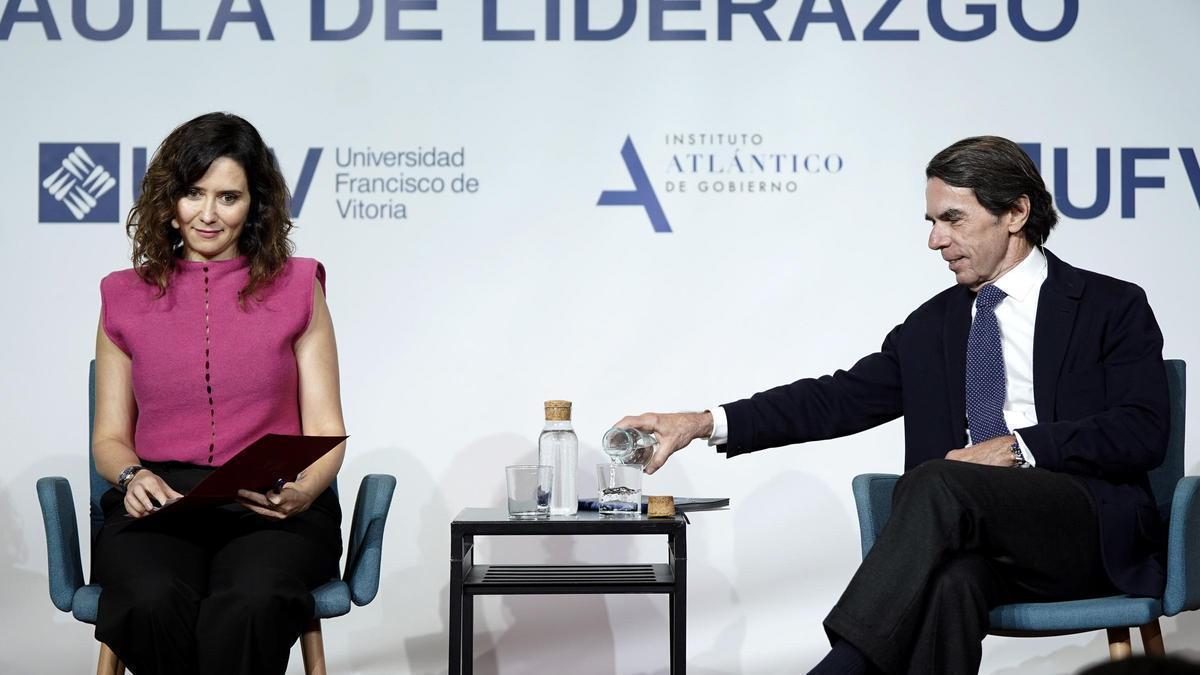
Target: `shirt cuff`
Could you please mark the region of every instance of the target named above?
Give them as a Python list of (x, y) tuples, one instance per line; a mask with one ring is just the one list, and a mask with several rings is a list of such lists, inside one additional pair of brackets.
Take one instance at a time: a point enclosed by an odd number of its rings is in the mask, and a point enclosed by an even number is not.
[(1013, 434), (1016, 439), (1026, 463), (1026, 468), (1036, 466), (1036, 460), (1031, 450), (1023, 440), (1019, 432), (1013, 430)]
[(718, 446), (726, 444), (728, 440), (728, 426), (726, 414), (722, 406), (715, 406), (708, 409), (712, 416), (713, 420), (713, 429), (711, 434), (708, 439), (708, 446)]

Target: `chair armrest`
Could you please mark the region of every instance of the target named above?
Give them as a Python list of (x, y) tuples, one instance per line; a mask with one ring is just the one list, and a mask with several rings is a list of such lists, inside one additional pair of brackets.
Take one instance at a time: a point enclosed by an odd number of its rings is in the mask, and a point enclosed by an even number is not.
[(383, 539), (386, 521), (396, 482), (394, 475), (372, 474), (363, 478), (357, 496), (347, 552), (344, 580), (350, 589), (352, 601), (359, 607), (372, 601), (378, 590)]
[(864, 559), (873, 545), (876, 537), (886, 523), (890, 515), (893, 489), (900, 476), (892, 474), (863, 474), (853, 478), (852, 485), (859, 522), (862, 555)]
[(1172, 616), (1184, 610), (1194, 610), (1200, 608), (1200, 475), (1181, 478), (1176, 487), (1173, 497), (1168, 537), (1167, 578), (1163, 601), (1163, 611), (1166, 616)]
[(70, 485), (67, 479), (62, 477), (45, 477), (38, 480), (36, 486), (46, 534), (50, 597), (55, 607), (64, 612), (71, 612), (75, 592), (84, 585), (84, 580), (81, 561), (78, 529)]

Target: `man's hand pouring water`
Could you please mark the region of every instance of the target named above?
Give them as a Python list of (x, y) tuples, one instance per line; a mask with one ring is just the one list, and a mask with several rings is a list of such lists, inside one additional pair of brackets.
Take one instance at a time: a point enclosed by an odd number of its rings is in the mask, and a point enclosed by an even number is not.
[(654, 434), (659, 439), (655, 452), (644, 468), (646, 474), (653, 474), (663, 465), (672, 454), (697, 439), (708, 438), (713, 431), (713, 417), (709, 411), (694, 413), (647, 413), (636, 416), (627, 416), (616, 423), (614, 427), (631, 427)]

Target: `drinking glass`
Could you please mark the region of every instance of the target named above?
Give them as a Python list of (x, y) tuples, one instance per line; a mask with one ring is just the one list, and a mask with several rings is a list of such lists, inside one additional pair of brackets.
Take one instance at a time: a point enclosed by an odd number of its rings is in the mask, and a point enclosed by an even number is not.
[(543, 518), (548, 517), (550, 512), (550, 502), (553, 489), (554, 467), (545, 465), (514, 465), (506, 467), (507, 485), (507, 502), (509, 517), (520, 519)]
[(607, 516), (639, 516), (641, 511), (642, 477), (642, 466), (638, 464), (605, 463), (596, 465), (599, 514)]

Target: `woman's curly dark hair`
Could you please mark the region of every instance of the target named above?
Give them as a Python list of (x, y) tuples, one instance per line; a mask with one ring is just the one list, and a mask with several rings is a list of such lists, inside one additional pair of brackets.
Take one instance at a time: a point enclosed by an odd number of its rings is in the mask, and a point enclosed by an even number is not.
[(250, 210), (237, 243), (239, 253), (247, 257), (249, 264), (249, 281), (239, 292), (239, 304), (270, 283), (282, 270), (294, 247), (288, 236), (293, 226), (289, 213), (289, 192), (275, 158), (255, 128), (243, 118), (227, 113), (215, 112), (200, 116), (177, 127), (160, 145), (147, 169), (141, 185), (141, 193), (127, 216), (126, 229), (133, 243), (132, 264), (142, 279), (158, 287), (160, 296), (165, 292), (178, 259), (183, 255), (183, 237), (172, 225), (178, 202), (195, 182), (201, 179), (215, 160), (226, 157), (236, 161), (245, 172), (251, 198)]

